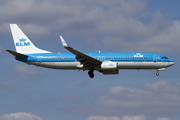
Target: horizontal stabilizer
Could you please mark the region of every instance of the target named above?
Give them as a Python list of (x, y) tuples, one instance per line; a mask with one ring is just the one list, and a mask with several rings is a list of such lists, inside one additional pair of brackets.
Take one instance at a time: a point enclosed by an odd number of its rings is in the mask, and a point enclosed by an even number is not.
[(5, 50), (8, 52), (13, 55), (17, 57), (22, 57), (20, 58), (27, 57), (29, 56), (19, 53), (9, 50)]

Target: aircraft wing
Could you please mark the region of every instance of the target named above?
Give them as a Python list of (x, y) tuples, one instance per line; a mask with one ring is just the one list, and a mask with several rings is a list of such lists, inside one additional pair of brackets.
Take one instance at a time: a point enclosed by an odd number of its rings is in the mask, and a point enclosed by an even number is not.
[(63, 38), (61, 35), (60, 38), (64, 47), (68, 50), (75, 55), (76, 55), (77, 62), (78, 60), (82, 65), (83, 63), (84, 67), (88, 67), (91, 66), (89, 67), (96, 65), (100, 65), (102, 62), (101, 61), (94, 58), (85, 54), (74, 49), (69, 46)]

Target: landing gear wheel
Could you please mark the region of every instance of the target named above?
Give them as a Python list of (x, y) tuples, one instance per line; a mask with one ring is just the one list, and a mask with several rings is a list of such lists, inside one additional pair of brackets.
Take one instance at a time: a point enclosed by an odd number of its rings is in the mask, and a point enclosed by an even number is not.
[(158, 73), (157, 71), (156, 76), (159, 76), (159, 72)]
[(88, 73), (90, 78), (93, 78), (94, 76), (93, 70), (90, 70)]

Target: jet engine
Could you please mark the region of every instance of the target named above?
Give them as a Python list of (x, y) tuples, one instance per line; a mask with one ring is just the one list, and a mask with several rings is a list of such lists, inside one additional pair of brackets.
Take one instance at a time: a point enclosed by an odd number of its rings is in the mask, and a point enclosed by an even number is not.
[(116, 62), (107, 61), (103, 61), (101, 65), (101, 70), (103, 71), (100, 71), (104, 74), (118, 74), (119, 72), (118, 67), (118, 63)]

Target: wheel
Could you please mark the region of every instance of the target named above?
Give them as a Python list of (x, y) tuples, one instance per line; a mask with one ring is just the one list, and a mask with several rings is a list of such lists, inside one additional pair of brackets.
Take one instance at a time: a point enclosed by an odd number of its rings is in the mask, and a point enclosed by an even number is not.
[(90, 70), (88, 73), (90, 78), (93, 78), (94, 76), (93, 70)]
[(159, 72), (158, 73), (157, 71), (156, 76), (159, 76)]

